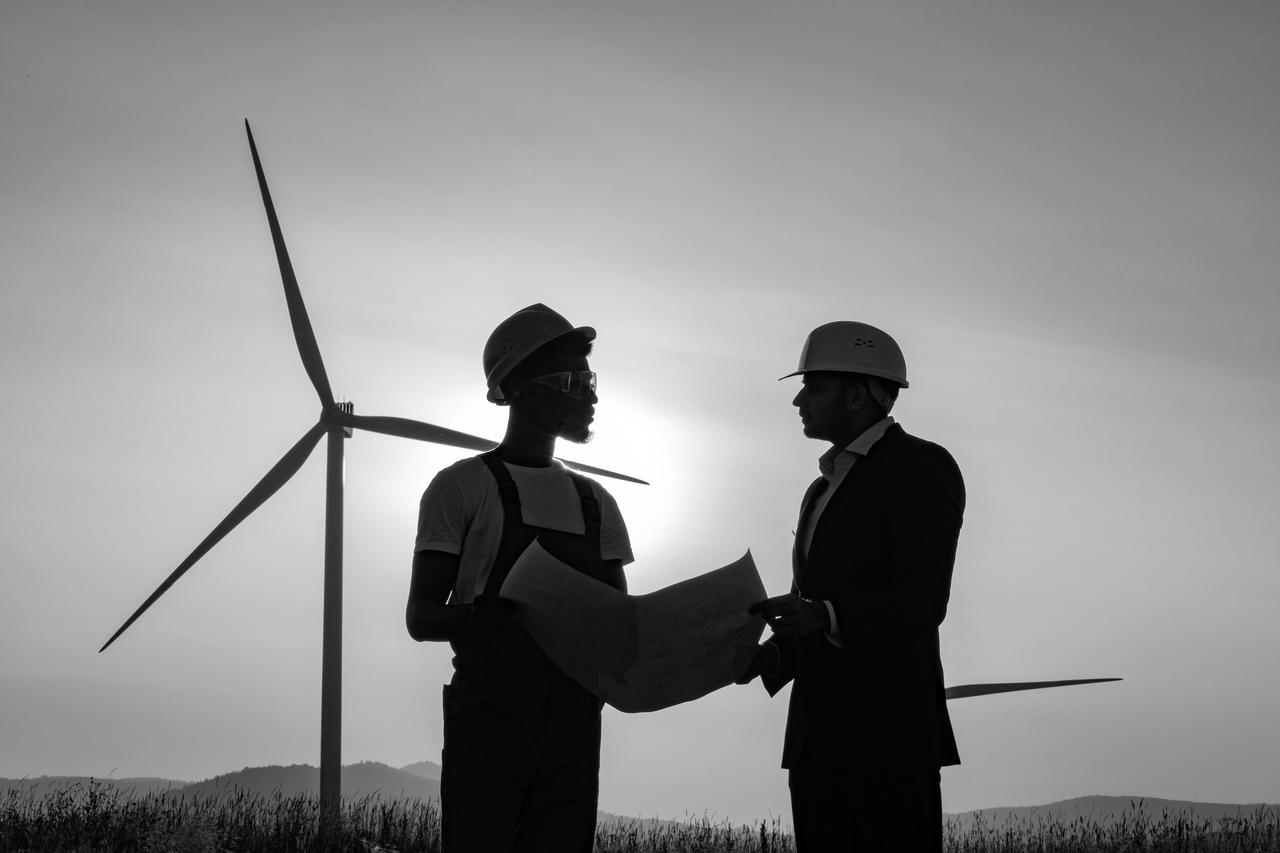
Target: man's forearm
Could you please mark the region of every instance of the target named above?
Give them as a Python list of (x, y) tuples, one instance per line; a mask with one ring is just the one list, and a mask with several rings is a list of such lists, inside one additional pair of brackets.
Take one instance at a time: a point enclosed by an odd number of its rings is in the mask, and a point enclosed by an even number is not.
[(831, 604), (837, 615), (837, 623), (842, 646), (851, 642), (893, 642), (902, 637), (923, 630), (935, 629), (940, 625), (946, 615), (948, 587), (931, 584), (904, 585), (873, 594), (832, 597)]
[(513, 608), (511, 602), (496, 596), (482, 595), (466, 605), (451, 605), (428, 601), (415, 602), (407, 606), (406, 621), (411, 638), (420, 641), (453, 641), (497, 634), (513, 616)]
[(466, 633), (471, 623), (471, 605), (454, 605), (429, 602), (418, 602), (408, 606), (406, 613), (406, 625), (411, 638), (417, 641), (443, 641), (456, 639)]

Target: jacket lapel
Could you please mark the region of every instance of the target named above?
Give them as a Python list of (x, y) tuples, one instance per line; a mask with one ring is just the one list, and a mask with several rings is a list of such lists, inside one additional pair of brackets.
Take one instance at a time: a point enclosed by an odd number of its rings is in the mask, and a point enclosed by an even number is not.
[(802, 500), (801, 510), (796, 529), (793, 547), (793, 581), (797, 584), (803, 573), (805, 558), (801, 544), (804, 532), (809, 523), (810, 517), (817, 499), (827, 489), (827, 480), (823, 477), (818, 477), (808, 488)]
[[(884, 459), (892, 454), (893, 448), (903, 433), (901, 425), (894, 424), (872, 447), (868, 454), (859, 458), (831, 496), (827, 504), (828, 509), (839, 504), (847, 507), (863, 489)], [(813, 551), (825, 529), (834, 522), (826, 510), (818, 520), (810, 541), (809, 553)], [(798, 538), (793, 561), (795, 565), (795, 576), (798, 583), (806, 567), (808, 554), (799, 555)], [(810, 507), (809, 497), (815, 492), (816, 482), (807, 494), (805, 506), (806, 512)]]

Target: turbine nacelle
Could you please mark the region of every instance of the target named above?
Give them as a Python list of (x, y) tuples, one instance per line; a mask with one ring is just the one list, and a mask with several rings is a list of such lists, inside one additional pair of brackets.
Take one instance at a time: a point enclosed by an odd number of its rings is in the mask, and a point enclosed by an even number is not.
[(354, 403), (349, 401), (338, 401), (331, 406), (322, 408), (319, 419), (319, 423), (332, 427), (341, 427), (346, 438), (351, 438), (354, 434), (354, 427), (345, 420), (354, 413)]

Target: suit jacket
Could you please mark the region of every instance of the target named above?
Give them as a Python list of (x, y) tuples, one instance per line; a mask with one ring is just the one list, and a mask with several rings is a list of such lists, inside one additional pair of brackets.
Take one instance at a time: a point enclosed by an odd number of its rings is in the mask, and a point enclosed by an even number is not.
[[(963, 480), (956, 462), (943, 447), (911, 436), (895, 424), (845, 476), (819, 518), (807, 555), (796, 546), (794, 591), (808, 599), (832, 602), (844, 645), (836, 648), (822, 631), (798, 640), (772, 639), (781, 652), (781, 672), (763, 680), (771, 695), (793, 679), (782, 764), (785, 769), (808, 763), (851, 765), (918, 764), (940, 766), (960, 763), (947, 710), (938, 629), (945, 616), (965, 497)], [(802, 518), (822, 481), (820, 477), (804, 497)]]

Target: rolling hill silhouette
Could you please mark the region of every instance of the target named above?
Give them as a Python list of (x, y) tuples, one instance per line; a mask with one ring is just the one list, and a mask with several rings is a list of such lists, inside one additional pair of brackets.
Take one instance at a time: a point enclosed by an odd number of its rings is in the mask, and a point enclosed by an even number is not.
[[(196, 782), (147, 777), (133, 777), (117, 779), (80, 776), (46, 776), (17, 779), (0, 779), (0, 794), (12, 789), (42, 797), (53, 790), (86, 787), (91, 783), (129, 798), (149, 795), (219, 797), (243, 791), (270, 796), (277, 792), (286, 798), (306, 794), (317, 796), (319, 791), (319, 769), (310, 765), (272, 765), (247, 768)], [(364, 762), (342, 767), (341, 777), (343, 797), (359, 798), (369, 796), (390, 800), (410, 798), (439, 800), (440, 765), (423, 761), (399, 769), (377, 762)]]
[(1272, 814), (1280, 812), (1280, 805), (1259, 803), (1247, 804), (1213, 803), (1133, 796), (1104, 796), (1096, 795), (1079, 797), (1036, 806), (1000, 807), (945, 815), (949, 819), (954, 819), (962, 827), (970, 826), (979, 820), (986, 826), (1001, 825), (1011, 820), (1019, 822), (1041, 819), (1069, 823), (1079, 819), (1101, 826), (1107, 826), (1124, 819), (1132, 820), (1139, 813), (1151, 820), (1158, 821), (1165, 815), (1183, 815), (1194, 821), (1211, 820), (1216, 821), (1223, 818), (1246, 818), (1263, 809)]
[[(152, 795), (219, 798), (245, 791), (270, 797), (278, 792), (287, 798), (303, 794), (319, 796), (319, 768), (310, 765), (252, 767), (195, 782), (149, 777), (132, 777), (119, 779), (67, 776), (46, 776), (18, 779), (0, 778), (0, 797), (17, 790), (23, 796), (43, 797), (53, 791), (78, 788), (85, 789), (92, 783), (129, 798)], [(944, 815), (964, 828), (980, 821), (987, 826), (1038, 819), (1071, 822), (1079, 818), (1104, 826), (1139, 812), (1151, 820), (1160, 820), (1163, 815), (1181, 814), (1194, 821), (1248, 817), (1262, 810), (1280, 813), (1280, 804), (1237, 804), (1198, 802), (1134, 796), (1086, 796), (1035, 806), (998, 807)], [(421, 761), (398, 768), (374, 761), (343, 766), (341, 779), (344, 798), (372, 797), (386, 801), (405, 799), (439, 800), (440, 766), (435, 762)], [(638, 820), (601, 812), (601, 820)]]
[[(415, 798), (422, 800), (439, 800), (439, 766), (426, 761), (410, 766), (418, 770), (399, 769), (377, 762), (364, 762), (341, 767), (341, 789), (344, 798), (353, 799), (372, 797), (388, 800)], [(279, 792), (282, 796), (290, 797), (302, 794), (319, 796), (319, 769), (310, 765), (273, 766), (247, 768), (188, 785), (171, 792), (185, 796), (218, 797), (239, 790), (269, 795)]]

